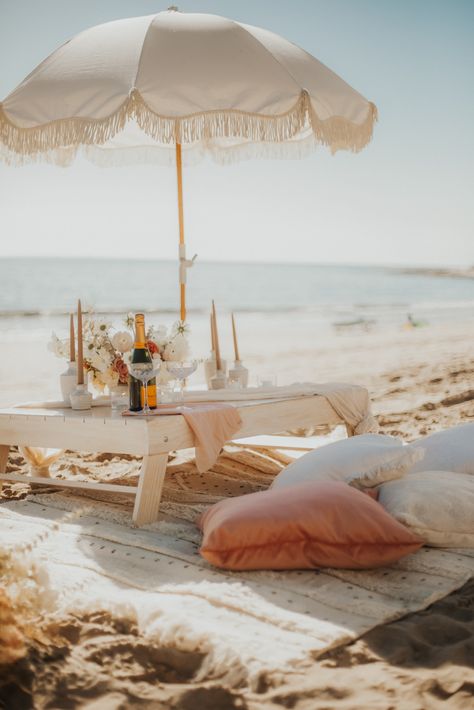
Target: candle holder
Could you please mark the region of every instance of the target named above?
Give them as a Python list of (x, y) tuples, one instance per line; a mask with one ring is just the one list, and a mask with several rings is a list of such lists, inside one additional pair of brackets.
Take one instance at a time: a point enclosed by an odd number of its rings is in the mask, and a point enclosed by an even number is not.
[[(212, 352), (210, 356), (204, 362), (205, 377), (208, 390), (211, 389), (211, 382), (212, 378), (216, 375), (217, 371), (216, 359), (215, 352)], [(221, 370), (225, 375), (227, 371), (227, 361), (221, 358)]]
[(243, 366), (242, 362), (239, 360), (235, 360), (233, 368), (229, 370), (228, 377), (229, 377), (229, 381), (238, 382), (241, 388), (245, 388), (248, 386), (249, 372), (247, 368)]
[(227, 378), (225, 372), (221, 370), (217, 370), (215, 375), (211, 378), (210, 383), (210, 388), (214, 390), (218, 390), (225, 389), (227, 384)]
[(77, 380), (77, 363), (74, 361), (70, 361), (66, 370), (60, 376), (60, 387), (64, 403), (69, 405), (70, 401), (69, 397), (70, 397), (71, 392), (75, 389)]
[(87, 390), (87, 384), (78, 384), (75, 388), (70, 394), (70, 402), (72, 410), (88, 410), (92, 408), (92, 397), (91, 393)]

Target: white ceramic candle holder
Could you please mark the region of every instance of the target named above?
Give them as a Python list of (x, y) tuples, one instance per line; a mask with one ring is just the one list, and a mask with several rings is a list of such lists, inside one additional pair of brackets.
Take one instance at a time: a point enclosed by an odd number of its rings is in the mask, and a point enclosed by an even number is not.
[(243, 366), (241, 361), (235, 360), (233, 368), (229, 370), (229, 381), (238, 382), (242, 388), (246, 388), (248, 385), (249, 373), (248, 369)]
[(92, 397), (91, 393), (87, 390), (87, 384), (77, 384), (76, 388), (71, 392), (70, 397), (71, 408), (74, 410), (86, 410), (91, 409), (92, 405)]
[(216, 390), (225, 389), (227, 384), (227, 378), (225, 372), (221, 370), (217, 370), (215, 375), (211, 378), (210, 383), (210, 389)]
[(213, 351), (208, 358), (204, 362), (205, 379), (206, 379), (207, 388), (210, 389), (210, 385), (212, 377), (214, 377), (216, 373), (216, 363), (215, 354)]
[[(211, 381), (213, 377), (215, 377), (217, 371), (215, 354), (213, 351), (210, 356), (204, 363), (205, 374), (206, 382), (208, 389), (211, 389)], [(227, 365), (226, 360), (221, 358), (221, 371), (225, 376), (227, 369)]]
[(62, 395), (63, 401), (69, 405), (70, 399), (69, 399), (71, 392), (75, 389), (77, 380), (77, 362), (69, 362), (68, 367), (65, 372), (60, 375), (60, 387)]

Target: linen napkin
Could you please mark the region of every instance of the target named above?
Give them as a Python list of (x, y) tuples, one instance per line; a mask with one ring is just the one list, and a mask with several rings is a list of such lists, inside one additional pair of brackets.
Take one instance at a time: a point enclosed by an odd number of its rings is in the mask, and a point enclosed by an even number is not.
[[(183, 416), (195, 436), (195, 451), (196, 465), (199, 472), (203, 473), (211, 468), (216, 461), (225, 443), (233, 438), (240, 428), (242, 423), (241, 418), (236, 408), (228, 404), (219, 402), (203, 403), (187, 403), (183, 405), (170, 404), (166, 405), (158, 405), (157, 409), (152, 411), (152, 416), (179, 414)], [(135, 414), (127, 410), (123, 416), (143, 416), (139, 413)]]
[(189, 391), (185, 393), (185, 403), (209, 400), (218, 401), (231, 401), (238, 406), (238, 402), (257, 400), (275, 400), (293, 399), (305, 396), (324, 396), (335, 411), (346, 424), (349, 435), (371, 433), (377, 433), (379, 429), (377, 421), (372, 414), (369, 392), (365, 387), (348, 383), (307, 383), (303, 382), (281, 387), (261, 388), (247, 388), (243, 390), (219, 390), (207, 392), (195, 391)]

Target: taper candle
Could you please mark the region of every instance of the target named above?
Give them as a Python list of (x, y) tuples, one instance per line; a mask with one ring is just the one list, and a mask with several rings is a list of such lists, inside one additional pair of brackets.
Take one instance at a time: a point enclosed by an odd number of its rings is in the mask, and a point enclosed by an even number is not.
[(216, 359), (216, 368), (218, 372), (221, 371), (221, 362), (219, 342), (217, 323), (216, 314), (215, 304), (213, 299), (212, 304), (212, 309), (214, 332), (214, 340)]
[(84, 375), (83, 352), (83, 332), (82, 313), (81, 302), (82, 301), (78, 300), (77, 317), (77, 340), (78, 338), (77, 347), (77, 384), (84, 384)]
[(75, 339), (74, 320), (72, 312), (70, 315), (70, 362), (75, 362), (76, 358), (75, 351)]
[(232, 322), (233, 339), (234, 347), (234, 352), (235, 360), (236, 362), (241, 361), (240, 360), (237, 337), (235, 323), (234, 315), (233, 312), (231, 316)]
[(215, 342), (214, 333), (213, 316), (211, 311), (210, 316), (210, 322), (211, 342), (211, 352), (215, 353)]

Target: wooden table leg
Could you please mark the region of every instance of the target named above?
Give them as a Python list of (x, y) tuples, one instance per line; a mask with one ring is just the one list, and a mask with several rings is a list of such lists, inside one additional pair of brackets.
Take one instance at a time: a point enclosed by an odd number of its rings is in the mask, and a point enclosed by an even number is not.
[(0, 445), (0, 494), (2, 491), (2, 485), (1, 474), (6, 472), (6, 468), (9, 454), (10, 446), (8, 445)]
[(8, 459), (10, 447), (9, 445), (0, 445), (0, 473), (5, 473), (6, 471), (6, 467)]
[(146, 455), (143, 459), (133, 513), (133, 521), (135, 525), (140, 526), (153, 522), (157, 520), (162, 491), (168, 459), (168, 454)]

